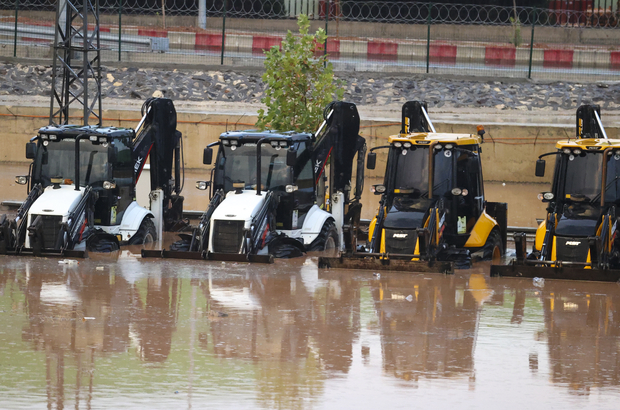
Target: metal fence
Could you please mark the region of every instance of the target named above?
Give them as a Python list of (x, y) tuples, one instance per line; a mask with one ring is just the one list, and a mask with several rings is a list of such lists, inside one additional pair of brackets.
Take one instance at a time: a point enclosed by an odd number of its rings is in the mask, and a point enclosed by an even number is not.
[[(313, 28), (323, 27), (328, 32), (327, 51), (337, 71), (359, 71), (456, 74), (580, 81), (620, 79), (620, 12), (617, 0), (550, 0), (548, 8), (512, 7), (394, 1), (314, 0), (157, 0), (99, 0), (103, 62), (221, 65), (231, 68), (238, 66), (262, 66), (264, 50), (278, 45), (288, 30), (296, 31), (295, 17), (301, 13), (308, 14), (313, 20)], [(51, 59), (56, 0), (0, 0), (0, 56)]]

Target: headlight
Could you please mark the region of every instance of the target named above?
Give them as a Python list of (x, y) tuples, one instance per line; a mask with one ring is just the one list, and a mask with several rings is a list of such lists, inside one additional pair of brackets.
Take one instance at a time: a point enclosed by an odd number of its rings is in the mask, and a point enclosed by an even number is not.
[(107, 141), (106, 137), (99, 137), (98, 141), (100, 142), (98, 143), (106, 143)]
[(205, 181), (197, 181), (195, 185), (196, 188), (200, 190), (206, 190), (208, 187), (208, 183)]
[(452, 195), (456, 196), (461, 195), (463, 191), (461, 190), (463, 189), (456, 187), (458, 188), (453, 188), (451, 191)]
[(89, 139), (89, 140), (93, 142), (97, 142), (98, 138), (99, 137), (92, 135), (94, 136), (90, 136)]
[(394, 145), (394, 147), (399, 148), (403, 147), (402, 146), (402, 143), (400, 142), (395, 142)]
[(453, 144), (446, 144), (445, 147), (445, 149), (451, 149), (453, 148)]
[(298, 186), (294, 185), (286, 185), (285, 189), (287, 193), (291, 193), (298, 190)]
[(231, 140), (230, 142), (231, 146), (236, 146), (238, 145), (238, 141), (236, 140)]
[(271, 141), (270, 145), (274, 148), (278, 147), (279, 145), (277, 141)]
[(43, 134), (42, 133), (41, 138), (43, 141), (47, 141), (49, 138), (50, 137), (46, 134)]
[(16, 176), (15, 178), (15, 182), (20, 185), (26, 185), (28, 182), (28, 176)]
[(383, 193), (386, 191), (386, 187), (385, 186), (381, 184), (379, 184), (371, 186), (371, 192), (376, 193)]
[(572, 153), (570, 152), (572, 151), (568, 148), (564, 148), (563, 151), (563, 153), (568, 154)]
[(554, 196), (555, 195), (551, 192), (544, 192), (539, 194), (538, 195), (538, 199), (542, 201), (549, 201), (553, 200)]
[(438, 144), (434, 146), (434, 149), (436, 150), (440, 150), (444, 147), (440, 144)]
[(409, 148), (413, 145), (409, 142), (405, 142), (403, 145), (404, 148)]
[(116, 186), (115, 182), (105, 181), (103, 184), (103, 188), (107, 190), (116, 188)]
[(223, 145), (226, 146), (230, 146), (230, 140), (226, 139), (223, 139), (222, 142)]
[(283, 148), (288, 146), (288, 145), (287, 141), (280, 141), (279, 144), (280, 147), (284, 147)]
[(53, 141), (57, 141), (58, 140), (58, 136), (56, 135), (50, 135), (49, 138), (49, 140)]
[(573, 152), (573, 154), (577, 155), (581, 154), (582, 150), (581, 152), (581, 149), (574, 149)]

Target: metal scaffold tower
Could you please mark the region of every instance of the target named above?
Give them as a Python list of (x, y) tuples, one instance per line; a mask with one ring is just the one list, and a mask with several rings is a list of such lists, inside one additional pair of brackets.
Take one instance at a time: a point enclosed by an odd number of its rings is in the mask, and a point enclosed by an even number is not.
[(81, 106), (83, 110), (83, 125), (89, 125), (89, 117), (95, 117), (97, 125), (101, 125), (101, 77), (100, 54), (99, 7), (99, 0), (59, 0), (57, 8), (52, 73), (52, 88), (49, 120), (51, 125), (64, 125), (69, 124), (69, 110), (71, 106)]

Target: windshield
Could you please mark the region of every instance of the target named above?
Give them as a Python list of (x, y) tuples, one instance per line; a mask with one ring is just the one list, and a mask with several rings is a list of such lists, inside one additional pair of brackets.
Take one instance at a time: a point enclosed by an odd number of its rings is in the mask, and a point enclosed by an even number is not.
[[(429, 158), (428, 147), (419, 147), (408, 150), (406, 155), (402, 155), (402, 149), (393, 149), (393, 158), (397, 163), (395, 168), (394, 189), (399, 190), (404, 194), (412, 194), (415, 196), (424, 196), (428, 195), (429, 185), (428, 179), (429, 167)], [(434, 157), (433, 197), (441, 196), (448, 192), (452, 186), (452, 151), (436, 150)], [(450, 152), (447, 157), (445, 152)]]
[[(257, 148), (256, 144), (244, 144), (233, 150), (231, 146), (223, 146), (225, 156), (224, 177), (225, 192), (233, 189), (232, 182), (244, 182), (246, 189), (256, 189), (256, 173), (257, 167), (256, 154)], [(292, 169), (286, 165), (286, 149), (281, 149), (277, 150), (268, 144), (261, 144), (261, 174), (262, 190), (269, 190), (279, 189), (284, 190), (286, 185), (292, 183)]]
[[(40, 179), (44, 186), (51, 184), (51, 178), (60, 178), (71, 184), (75, 181), (75, 139), (65, 139), (58, 142), (50, 142), (47, 147), (42, 145), (38, 152), (37, 162), (40, 166)], [(80, 140), (80, 186), (93, 185), (109, 180), (108, 149), (100, 145), (96, 145), (88, 140)], [(44, 152), (47, 152), (47, 160), (44, 164), (42, 158)]]
[[(588, 152), (577, 155), (569, 155), (563, 154), (563, 160), (566, 164), (565, 178), (564, 197), (571, 200), (596, 202), (600, 201), (602, 190), (602, 163), (604, 156), (602, 153), (594, 153)], [(610, 203), (616, 202), (620, 200), (620, 154), (606, 155), (607, 165), (607, 174), (605, 184), (605, 202)]]

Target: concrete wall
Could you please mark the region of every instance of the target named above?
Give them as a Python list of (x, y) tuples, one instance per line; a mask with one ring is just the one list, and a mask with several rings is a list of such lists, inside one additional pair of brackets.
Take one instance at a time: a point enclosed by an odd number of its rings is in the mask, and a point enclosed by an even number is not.
[[(485, 143), (482, 154), (485, 180), (513, 182), (545, 182), (534, 176), (534, 162), (538, 155), (554, 150), (555, 141), (574, 135), (574, 129), (570, 127), (555, 126), (499, 125), (486, 125)], [(185, 165), (188, 169), (207, 169), (202, 163), (202, 150), (207, 144), (216, 140), (223, 131), (230, 130), (251, 128), (256, 117), (243, 117), (243, 123), (234, 123), (239, 117), (232, 118), (228, 115), (178, 112), (178, 128), (183, 134)], [(29, 163), (25, 158), (25, 145), (29, 139), (37, 134), (37, 130), (48, 123), (49, 109), (42, 107), (14, 107), (0, 106), (0, 152), (0, 163)], [(362, 121), (361, 135), (366, 138), (369, 148), (385, 144), (388, 136), (398, 133), (401, 124), (369, 121)], [(111, 126), (135, 127), (140, 119), (140, 111), (103, 110), (104, 124)], [(438, 132), (475, 133), (475, 125), (453, 124), (433, 121)], [(368, 176), (380, 176), (384, 167), (385, 155), (379, 154), (377, 168)], [(620, 138), (620, 128), (608, 127), (606, 130), (610, 138)], [(551, 173), (548, 171), (546, 180), (550, 181)]]

